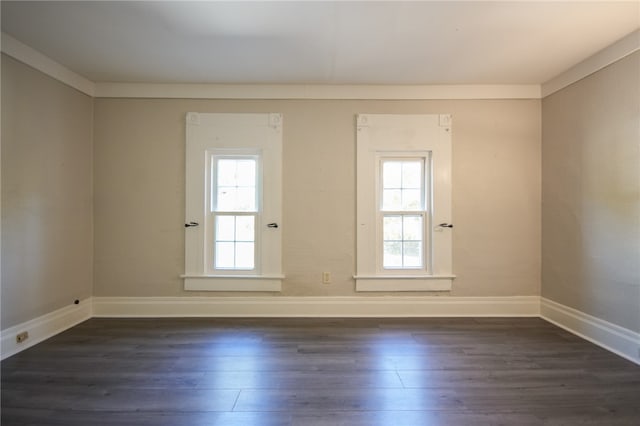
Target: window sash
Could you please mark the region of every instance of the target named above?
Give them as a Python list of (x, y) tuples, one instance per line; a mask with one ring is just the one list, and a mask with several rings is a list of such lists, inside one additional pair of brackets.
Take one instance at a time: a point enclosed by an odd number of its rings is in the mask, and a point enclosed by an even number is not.
[[(430, 224), (431, 220), (429, 211), (430, 203), (430, 167), (429, 152), (414, 153), (381, 154), (378, 158), (377, 185), (377, 263), (377, 270), (381, 273), (430, 273)], [(385, 236), (385, 219), (394, 218), (400, 218), (403, 228), (405, 219), (413, 217), (419, 218), (420, 224), (419, 235), (409, 239), (405, 238), (404, 232), (398, 239), (390, 239)], [(415, 176), (405, 179), (404, 164), (418, 163), (420, 168), (419, 176)], [(400, 202), (390, 203), (386, 202), (385, 197), (389, 191), (400, 191)], [(405, 203), (403, 191), (418, 191), (417, 197), (413, 193), (411, 206)], [(394, 163), (398, 163), (399, 167), (394, 172), (397, 176), (390, 178), (385, 175), (385, 170), (394, 169)], [(408, 255), (410, 251), (417, 252), (417, 257)], [(396, 258), (391, 254), (393, 250), (397, 251)]]
[[(413, 156), (409, 157), (399, 156), (381, 158), (379, 164), (379, 209), (383, 211), (408, 211), (419, 212), (424, 211), (427, 204), (426, 193), (425, 188), (427, 187), (426, 176), (426, 169), (427, 165), (426, 158)], [(415, 172), (411, 173), (411, 167), (412, 163), (418, 163), (420, 170), (417, 177)], [(400, 199), (399, 201), (393, 202), (394, 198)], [(385, 177), (385, 170), (388, 172)]]
[[(259, 155), (239, 155), (212, 153), (210, 160), (210, 192), (209, 196), (210, 200), (210, 210), (218, 212), (257, 212), (260, 210), (259, 199), (260, 166)], [(220, 163), (224, 161), (233, 161), (240, 162), (248, 160), (253, 161), (253, 173), (254, 177), (252, 182), (238, 182), (236, 175), (232, 181), (225, 184), (221, 184), (218, 180), (221, 168)], [(231, 200), (222, 201), (220, 195), (223, 188), (226, 188), (228, 192), (237, 196), (241, 194), (252, 194), (251, 198), (245, 201), (247, 208), (225, 208), (225, 204), (231, 204), (233, 197), (229, 197)], [(236, 200), (235, 207), (241, 207), (241, 203)], [(235, 180), (235, 186), (231, 183)]]
[[(381, 265), (383, 270), (425, 270), (425, 229), (426, 213), (424, 212), (417, 214), (413, 212), (409, 213), (401, 212), (386, 212), (381, 215), (382, 243)], [(418, 219), (418, 229), (410, 229), (412, 225), (407, 219), (413, 219)], [(392, 251), (399, 250), (399, 254), (395, 256), (400, 260), (393, 261)], [(417, 250), (417, 256), (410, 256), (409, 252), (413, 250)], [(395, 227), (400, 229), (388, 229)]]
[[(225, 214), (212, 213), (212, 220), (214, 233), (212, 249), (212, 258), (208, 260), (213, 263), (213, 270), (235, 270), (250, 271), (255, 270), (256, 260), (256, 232), (257, 214), (235, 214), (223, 213)], [(220, 223), (222, 218), (231, 219), (233, 221), (225, 221), (227, 227), (232, 226), (231, 230), (228, 229), (220, 230)], [(249, 233), (243, 228), (243, 221), (245, 226), (250, 225)], [(248, 221), (242, 219), (252, 219)]]
[[(209, 211), (207, 217), (207, 239), (205, 259), (208, 273), (215, 274), (259, 273), (259, 264), (260, 244), (258, 231), (261, 221), (261, 194), (262, 172), (259, 154), (236, 150), (217, 150), (209, 153), (209, 183), (208, 199)], [(252, 181), (241, 182), (241, 177), (235, 176), (223, 185), (219, 185), (220, 178), (219, 174), (221, 161), (235, 160), (239, 162), (250, 160), (254, 162), (253, 172), (254, 176)], [(218, 218), (224, 217), (234, 218), (234, 227), (237, 222), (237, 218), (248, 217), (253, 217), (253, 231), (250, 238), (245, 235), (242, 239), (238, 239), (237, 230), (218, 230)], [(244, 200), (235, 204), (239, 209), (228, 208), (228, 201), (225, 209), (224, 203), (218, 201), (221, 188), (244, 189), (252, 190), (252, 200)], [(218, 231), (222, 231), (226, 235), (221, 238)], [(233, 238), (229, 238), (229, 232), (233, 233)], [(251, 251), (251, 256), (247, 256), (247, 250)], [(248, 205), (250, 208), (241, 208)]]

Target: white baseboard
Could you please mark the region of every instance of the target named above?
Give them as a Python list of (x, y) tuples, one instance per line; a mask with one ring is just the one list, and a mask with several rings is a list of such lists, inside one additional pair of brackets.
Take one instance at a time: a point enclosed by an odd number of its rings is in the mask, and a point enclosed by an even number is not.
[(259, 297), (93, 297), (94, 317), (421, 317), (440, 316), (451, 317), (474, 316), (539, 316), (539, 296), (505, 297), (270, 297)]
[(569, 307), (545, 298), (540, 298), (540, 317), (572, 333), (606, 349), (635, 363), (640, 365), (640, 334)]
[[(71, 305), (35, 319), (3, 330), (0, 339), (1, 359), (6, 358), (45, 340), (92, 317), (475, 317), (540, 317), (587, 340), (640, 365), (640, 334), (544, 298), (535, 296), (499, 297), (461, 297), (439, 296), (422, 297), (392, 296), (368, 297), (295, 297), (260, 296), (256, 297), (96, 297), (85, 299), (77, 305)], [(29, 331), (29, 338), (21, 343), (16, 343), (16, 335), (24, 331)]]
[[(68, 329), (92, 317), (92, 300), (90, 298), (80, 301), (79, 304), (65, 307), (29, 321), (2, 330), (0, 340), (0, 346), (1, 360), (9, 357)], [(28, 339), (20, 343), (15, 342), (17, 334), (27, 331), (29, 335)]]

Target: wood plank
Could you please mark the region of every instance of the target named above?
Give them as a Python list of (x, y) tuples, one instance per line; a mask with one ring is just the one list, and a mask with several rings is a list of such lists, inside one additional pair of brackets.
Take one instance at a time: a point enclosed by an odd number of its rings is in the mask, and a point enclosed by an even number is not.
[(1, 425), (99, 425), (110, 426), (133, 425), (264, 425), (269, 426), (368, 425), (541, 425), (640, 425), (640, 367), (538, 318), (370, 318), (352, 319), (330, 318), (223, 318), (99, 319), (92, 319), (1, 362)]

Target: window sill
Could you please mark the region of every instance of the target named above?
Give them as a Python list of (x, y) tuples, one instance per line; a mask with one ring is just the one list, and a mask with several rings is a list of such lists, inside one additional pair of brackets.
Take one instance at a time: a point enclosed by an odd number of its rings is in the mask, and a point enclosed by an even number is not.
[(373, 276), (354, 276), (356, 283), (356, 292), (388, 292), (411, 291), (451, 291), (454, 275), (375, 275)]
[(222, 291), (245, 292), (280, 292), (284, 275), (182, 275), (184, 282), (184, 291)]

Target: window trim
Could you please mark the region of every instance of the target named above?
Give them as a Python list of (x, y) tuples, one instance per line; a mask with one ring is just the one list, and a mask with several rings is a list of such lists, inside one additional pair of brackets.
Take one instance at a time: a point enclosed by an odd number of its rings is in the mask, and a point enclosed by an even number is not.
[[(184, 280), (184, 290), (189, 291), (280, 292), (284, 277), (282, 267), (282, 113), (252, 114), (199, 113), (191, 112), (186, 114), (186, 163), (185, 224), (193, 222), (201, 225), (185, 227), (185, 273), (179, 276)], [(260, 208), (262, 215), (262, 223), (256, 227), (256, 247), (260, 243), (255, 270), (217, 270), (213, 274), (207, 267), (207, 244), (208, 239), (207, 211), (211, 211), (210, 196), (206, 191), (211, 185), (211, 155), (213, 151), (245, 155), (258, 152), (261, 156), (262, 186), (260, 193)], [(278, 228), (267, 228), (265, 224), (273, 222), (280, 224)]]
[[(454, 276), (452, 269), (452, 230), (441, 228), (433, 225), (444, 222), (451, 223), (451, 116), (447, 114), (426, 115), (359, 114), (357, 118), (357, 227), (356, 234), (357, 244), (355, 281), (357, 291), (382, 291), (387, 292), (410, 291), (451, 291)], [(378, 217), (380, 157), (403, 156), (414, 157), (426, 152), (430, 153), (429, 158), (431, 180), (425, 188), (429, 191), (430, 205), (425, 206), (430, 214), (430, 222), (425, 224), (425, 251), (431, 249), (430, 254), (425, 253), (426, 263), (431, 268), (426, 270), (415, 270), (403, 269), (396, 271), (381, 269), (380, 224)]]

